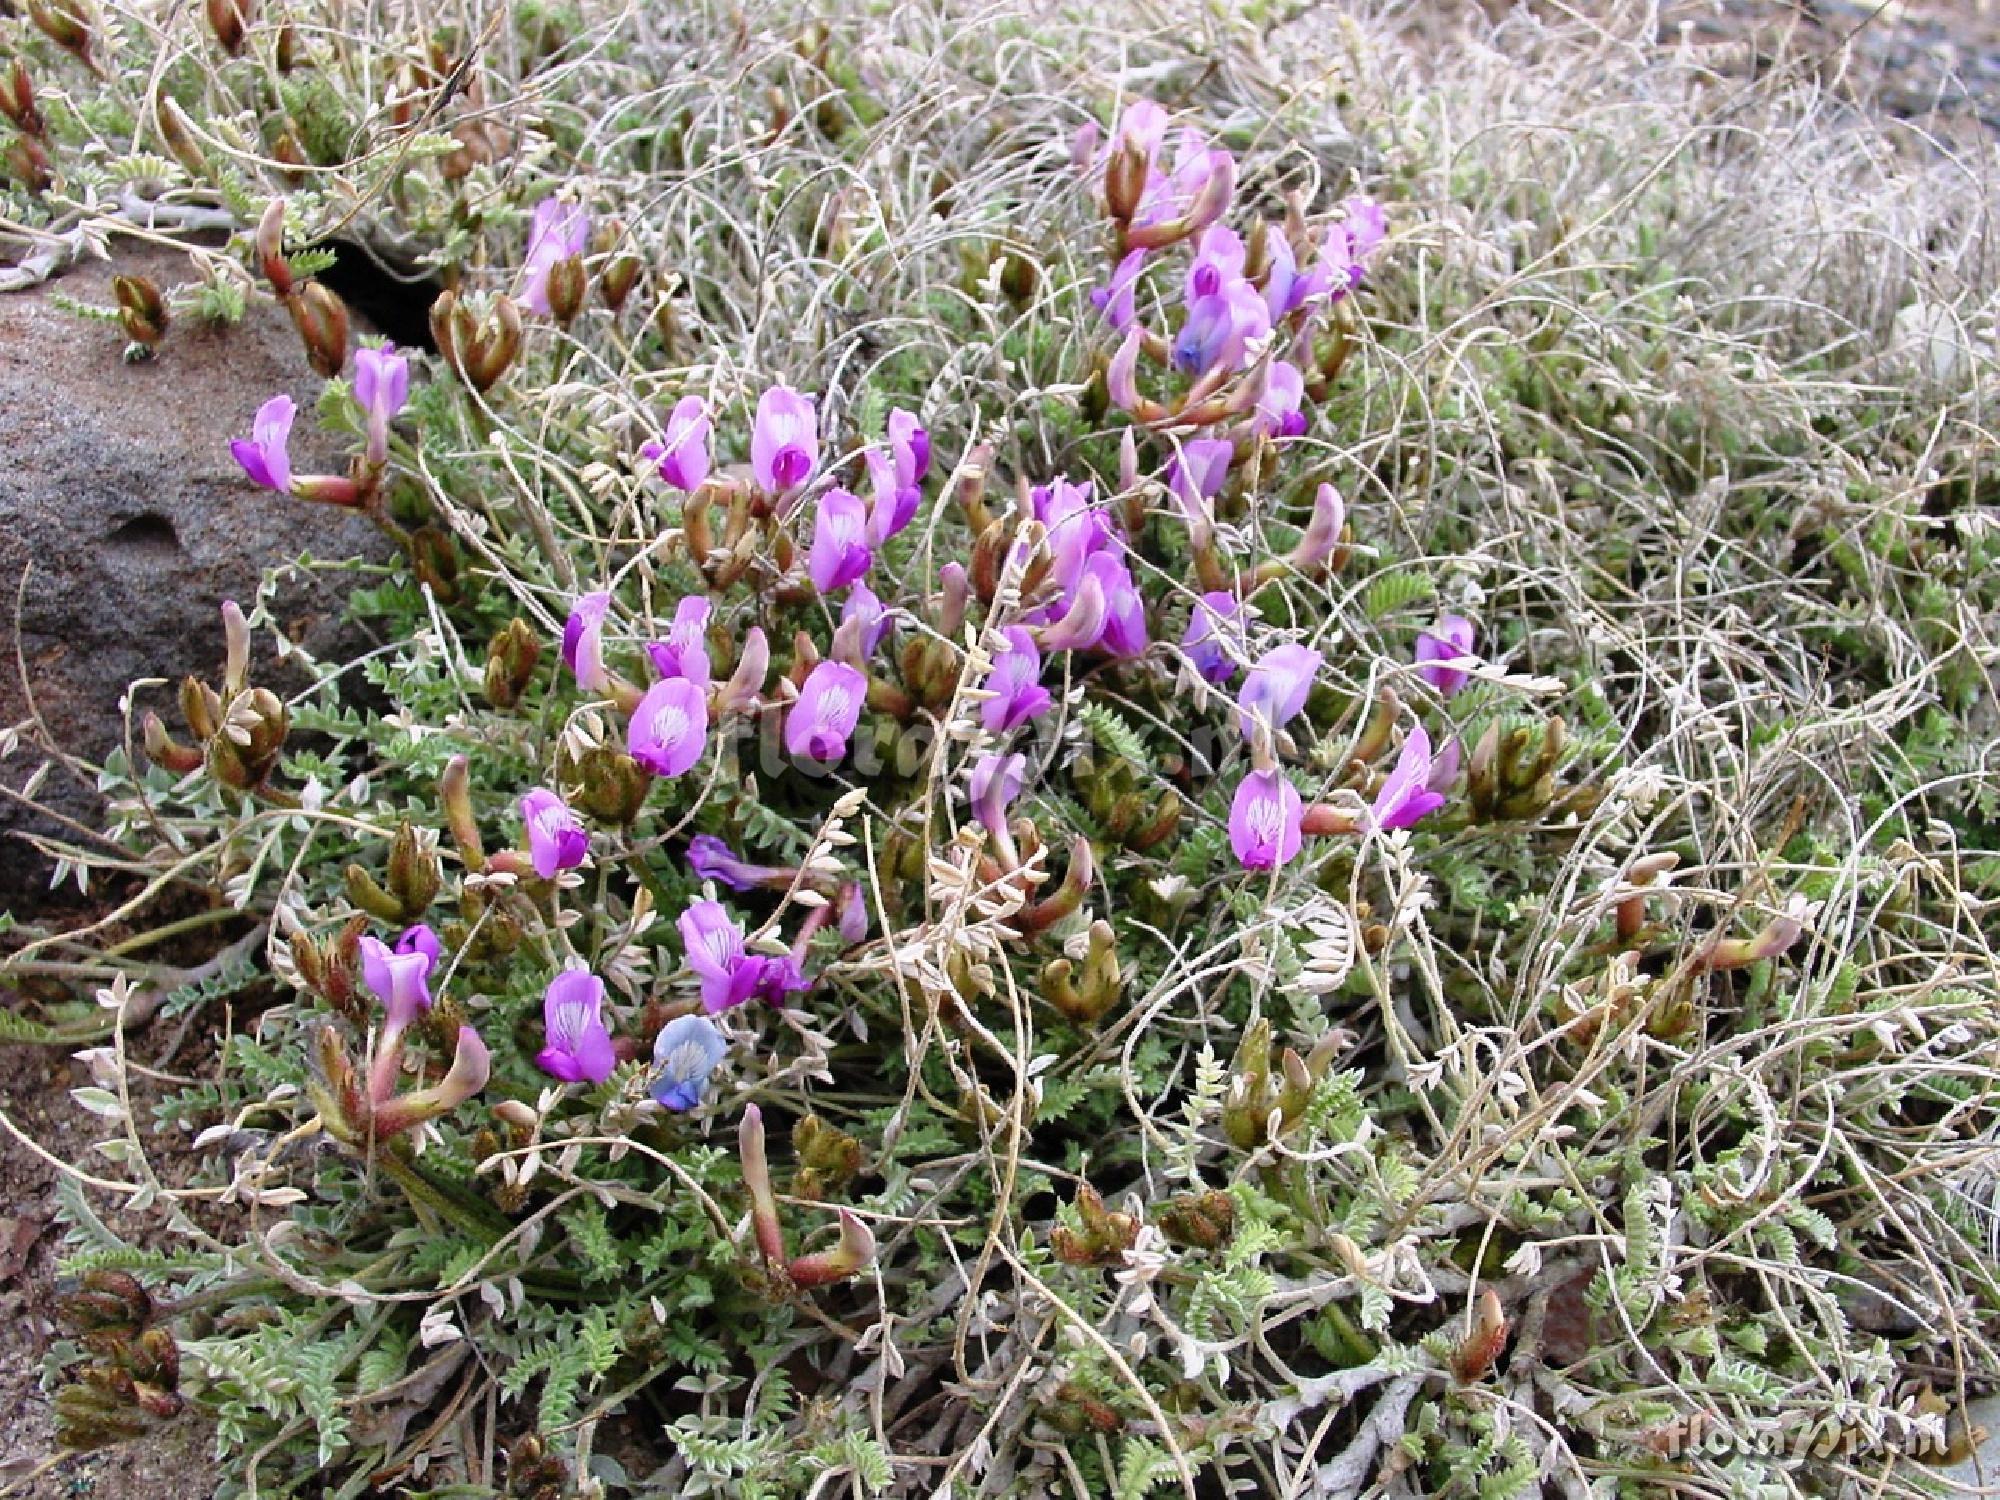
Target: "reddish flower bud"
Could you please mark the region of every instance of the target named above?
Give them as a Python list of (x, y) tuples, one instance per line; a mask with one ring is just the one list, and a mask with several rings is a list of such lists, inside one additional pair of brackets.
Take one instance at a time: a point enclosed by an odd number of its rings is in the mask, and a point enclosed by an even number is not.
[(318, 281), (308, 281), (286, 304), (305, 346), (309, 362), (316, 373), (326, 378), (338, 376), (346, 362), (349, 322), (346, 306), (337, 295)]

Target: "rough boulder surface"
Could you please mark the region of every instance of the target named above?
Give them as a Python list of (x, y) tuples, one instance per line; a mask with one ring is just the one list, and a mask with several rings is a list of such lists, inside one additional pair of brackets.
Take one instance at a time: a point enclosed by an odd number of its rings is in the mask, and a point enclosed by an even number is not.
[[(315, 431), (311, 413), (320, 386), (282, 309), (256, 300), (241, 325), (217, 331), (183, 316), (170, 327), (158, 358), (128, 365), (118, 328), (68, 313), (51, 301), (52, 290), (83, 303), (110, 307), (112, 270), (151, 275), (164, 291), (197, 279), (185, 253), (119, 246), (112, 266), (93, 261), (34, 291), (0, 297), (0, 614), (0, 729), (38, 717), (63, 753), (97, 763), (122, 739), (119, 699), (134, 678), (168, 678), (139, 697), (178, 729), (172, 686), (187, 673), (216, 674), (222, 653), (218, 604), (228, 596), (249, 604), (265, 570), (307, 554), (319, 560), (383, 555), (386, 545), (370, 523), (352, 514), (251, 487), (229, 454), (229, 439), (248, 435), (256, 407), (282, 389), (300, 404), (292, 457), (298, 472), (339, 472), (345, 458)], [(59, 827), (0, 792), (0, 907), (21, 916), (47, 893), (52, 867), (17, 834)], [(286, 583), (276, 606), (289, 635), (314, 650), (330, 644), (349, 577), (317, 572)], [(93, 787), (58, 763), (38, 794), (62, 814), (88, 822), (96, 804)], [(0, 782), (18, 791), (44, 758), (31, 729), (14, 755), (0, 764)]]

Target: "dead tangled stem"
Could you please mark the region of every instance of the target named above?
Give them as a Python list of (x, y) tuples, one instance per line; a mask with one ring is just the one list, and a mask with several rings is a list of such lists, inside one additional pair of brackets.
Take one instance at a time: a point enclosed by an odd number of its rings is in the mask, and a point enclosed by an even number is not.
[[(1693, 53), (1655, 50), (1650, 7), (1612, 6), (1600, 22), (1516, 20), (1425, 57), (1391, 39), (1400, 13), (1224, 20), (1211, 8), (1159, 3), (1114, 29), (1061, 5), (840, 16), (832, 28), (856, 81), (805, 64), (784, 7), (599, 7), (554, 42), (507, 7), (443, 6), (434, 24), (477, 45), (452, 101), (429, 95), (412, 130), (381, 131), (419, 47), (336, 18), (317, 34), (361, 154), (333, 168), (273, 159), (218, 76), (196, 145), (251, 183), (293, 174), (304, 228), (403, 258), (435, 244), (441, 203), (399, 176), (423, 131), (491, 125), (517, 148), (472, 166), (463, 201), (513, 226), (524, 179), (574, 180), (619, 211), (653, 297), (674, 302), (694, 360), (650, 369), (625, 342), (536, 334), (548, 374), (534, 390), (460, 402), (413, 463), (479, 583), (551, 637), (581, 579), (634, 585), (649, 615), (677, 518), (633, 466), (577, 461), (577, 425), (629, 453), (681, 390), (737, 409), (775, 372), (823, 396), (828, 430), (852, 430), (871, 390), (921, 365), (942, 453), (999, 441), (1009, 470), (1039, 479), (1083, 460), (1047, 408), (1076, 405), (1099, 333), (1078, 292), (1102, 274), (1066, 172), (1069, 132), (1112, 92), (1149, 93), (1235, 134), (1251, 181), (1323, 194), (1354, 170), (1393, 186), (1400, 256), (1371, 305), (1362, 374), (1302, 442), (1350, 487), (1359, 538), (1403, 560), (1356, 582), (1291, 588), (1267, 613), (1360, 665), (1334, 669), (1354, 703), (1373, 703), (1394, 673), (1384, 639), (1437, 593), (1522, 626), (1507, 664), (1521, 678), (1557, 677), (1594, 800), (1486, 846), (1460, 828), (1426, 851), (1389, 838), (1273, 882), (1250, 918), (1227, 901), (1241, 874), (1207, 873), (1172, 933), (1135, 909), (1140, 881), (1106, 873), (1093, 891), (1147, 976), (1089, 1044), (1054, 1060), (1008, 952), (1018, 894), (987, 887), (947, 815), (949, 734), (920, 769), (931, 869), (922, 910), (826, 980), (901, 1056), (904, 1084), (815, 1091), (832, 1042), (813, 1034), (756, 1089), (791, 1108), (893, 1106), (884, 1155), (918, 1104), (971, 1122), (971, 1146), (904, 1174), (907, 1201), (871, 1211), (877, 1266), (844, 1304), (801, 1303), (786, 1345), (894, 1457), (903, 1491), (1087, 1491), (1073, 1446), (1117, 1471), (1106, 1424), (1077, 1437), (1050, 1424), (1064, 1403), (1158, 1446), (1158, 1480), (1190, 1493), (1211, 1464), (1271, 1495), (1417, 1494), (1400, 1442), (1425, 1407), (1475, 1415), (1563, 1494), (1634, 1473), (1696, 1421), (1822, 1411), (1875, 1442), (1816, 1471), (1759, 1466), (1754, 1477), (1805, 1494), (1843, 1478), (1904, 1494), (1875, 1397), (1926, 1379), (1953, 1406), (1994, 1373), (2000, 1070), (1990, 826), (1963, 811), (1993, 794), (1995, 596), (1951, 572), (1993, 538), (1991, 169), (1856, 113), (1783, 64), (1754, 84), (1713, 77)], [(1048, 1259), (1049, 1192), (1067, 1203), (1114, 1144), (1133, 1156), (1132, 1200), (1218, 1185), (1290, 1203), (1289, 1231), (1194, 1319), (1168, 1302), (1185, 1270), (1128, 1261), (1114, 1291)], [(47, 839), (73, 865), (148, 882), (99, 926), (140, 916), (167, 886), (213, 876), (260, 916), (311, 872), (264, 856), (284, 829), (321, 823), (385, 843), (391, 819), (275, 807), (236, 821), (229, 837), (142, 801), (113, 808), (144, 858)], [(1244, 996), (1303, 1044), (1334, 1028), (1374, 1122), (1234, 1150), (1218, 1124)], [(385, 1467), (452, 1450), (468, 1483), (498, 1483), (499, 1377), (450, 1341), (375, 1397), (403, 1420)], [(223, 1252), (327, 1311), (420, 1305), (470, 1319), (509, 1295), (501, 1259), (601, 1188), (558, 1160), (559, 1189), (443, 1288), (359, 1291), (306, 1276), (268, 1223)], [(20, 234), (32, 273), (108, 234), (216, 211), (213, 191), (80, 201)], [(157, 58), (149, 75), (105, 81), (137, 118), (168, 67), (218, 65), (152, 7), (104, 9)], [(224, 1190), (166, 1188), (125, 1096), (128, 1178), (55, 1164), (91, 1190), (175, 1209)], [(1777, 974), (1710, 963), (1724, 932), (1754, 933), (1805, 892), (1811, 904)], [(1117, 1094), (1121, 1138), (1084, 1149), (1036, 1116), (1050, 1092)], [(1453, 1376), (1481, 1291), (1493, 1290), (1515, 1333), (1506, 1367), (1482, 1382)], [(19, 959), (129, 969), (84, 931), (36, 938)], [(648, 1367), (542, 1437), (580, 1439), (663, 1372)], [(464, 663), (478, 646), (437, 606), (411, 651)], [(1725, 1492), (1749, 1478), (1744, 1454), (1690, 1457), (1686, 1479)], [(1033, 267), (1026, 305), (980, 292), (1010, 255)], [(290, 1419), (246, 1456), (249, 1487), (307, 1424)], [(731, 1212), (662, 1152), (668, 1191), (697, 1194), (726, 1234)], [(1344, 957), (1320, 1000), (1298, 951), (1316, 940)], [(933, 577), (953, 517), (941, 503), (916, 522)], [(262, 1213), (289, 1170), (270, 1150), (271, 1172), (230, 1185)], [(1419, 573), (1433, 590), (1377, 609), (1384, 579)], [(827, 119), (867, 97), (864, 150)], [(1671, 886), (1639, 880), (1636, 859), (1677, 851)], [(861, 814), (871, 870), (882, 855), (889, 809)], [(650, 1480), (665, 1492), (694, 1473), (680, 1454)], [(1515, 860), (1532, 882), (1482, 902)], [(1170, 1061), (1146, 1084), (1134, 1060), (1149, 1048)]]

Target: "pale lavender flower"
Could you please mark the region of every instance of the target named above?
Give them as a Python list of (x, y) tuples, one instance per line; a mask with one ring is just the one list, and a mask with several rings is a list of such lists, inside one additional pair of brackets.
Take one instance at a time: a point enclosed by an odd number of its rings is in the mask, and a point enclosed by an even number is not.
[(1179, 502), (1189, 525), (1191, 538), (1198, 549), (1207, 548), (1213, 536), (1213, 514), (1210, 502), (1226, 482), (1234, 453), (1234, 444), (1225, 439), (1194, 439), (1184, 443), (1169, 463), (1166, 475), (1166, 486)]
[(661, 478), (676, 489), (691, 494), (705, 482), (711, 470), (711, 421), (704, 401), (697, 395), (687, 395), (677, 403), (670, 414), (662, 437), (647, 441), (640, 449), (641, 456), (654, 462)]
[(1238, 696), (1238, 728), (1246, 740), (1255, 740), (1259, 721), (1276, 731), (1301, 711), (1323, 660), (1322, 654), (1297, 643), (1285, 643), (1270, 650), (1252, 667)]
[(1022, 789), (1026, 760), (1024, 755), (1015, 753), (1009, 755), (987, 754), (975, 763), (969, 775), (969, 796), (974, 817), (989, 834), (1000, 840), (1008, 840), (1007, 811)]
[(686, 1112), (700, 1102), (710, 1077), (727, 1050), (727, 1043), (720, 1029), (705, 1016), (692, 1014), (676, 1017), (661, 1028), (654, 1045), (655, 1076), (649, 1086), (649, 1094), (661, 1107), (676, 1112)]
[(1261, 870), (1282, 866), (1297, 854), (1302, 844), (1303, 803), (1299, 793), (1277, 769), (1247, 773), (1236, 791), (1229, 820), (1229, 833), (1233, 849), (1244, 868)]
[(1316, 568), (1330, 559), (1338, 548), (1346, 523), (1344, 499), (1331, 483), (1321, 483), (1316, 493), (1313, 513), (1301, 538), (1291, 557), (1292, 566), (1302, 569)]
[(668, 678), (648, 688), (633, 713), (628, 726), (628, 754), (644, 768), (655, 776), (674, 777), (684, 774), (700, 761), (705, 751), (708, 726), (705, 687), (684, 678)]
[(1433, 770), (1429, 738), (1423, 727), (1418, 725), (1412, 728), (1395, 765), (1379, 790), (1371, 807), (1374, 825), (1384, 830), (1408, 828), (1445, 803), (1445, 796), (1429, 786)]
[(706, 645), (706, 631), (713, 605), (706, 595), (683, 596), (677, 604), (674, 619), (665, 640), (648, 643), (646, 650), (660, 678), (682, 678), (705, 687), (710, 682), (711, 666)]
[(1191, 305), (1186, 319), (1173, 344), (1171, 356), (1175, 368), (1192, 377), (1218, 367), (1229, 372), (1244, 367), (1250, 342), (1269, 334), (1272, 324), (1264, 300), (1248, 282), (1238, 278), (1216, 293), (1200, 298)]
[(697, 834), (691, 838), (688, 851), (689, 864), (698, 879), (718, 881), (739, 892), (765, 887), (783, 889), (790, 885), (797, 873), (795, 869), (752, 864), (740, 858), (722, 838), (707, 834)]
[(369, 463), (379, 466), (387, 462), (389, 426), (406, 404), (409, 384), (408, 358), (395, 352), (393, 345), (385, 343), (379, 348), (359, 348), (354, 355), (353, 395), (364, 413), (366, 425), (366, 457)]
[(1447, 614), (1441, 617), (1431, 630), (1419, 633), (1415, 643), (1414, 656), (1419, 676), (1441, 696), (1448, 699), (1458, 693), (1465, 685), (1469, 677), (1468, 665), (1477, 659), (1473, 654), (1475, 627), (1471, 621), (1461, 616)]
[(288, 447), (290, 434), (296, 413), (295, 403), (288, 395), (280, 394), (271, 398), (260, 407), (253, 418), (253, 438), (231, 440), (230, 451), (248, 477), (256, 484), (282, 493), (291, 490), (292, 476)]
[(900, 408), (891, 409), (887, 422), (887, 434), (891, 451), (894, 456), (898, 484), (905, 487), (919, 485), (928, 473), (931, 459), (931, 445), (930, 436), (915, 414)]
[(846, 489), (834, 488), (822, 496), (818, 504), (813, 535), (807, 558), (807, 572), (820, 593), (831, 593), (863, 577), (873, 562), (867, 511), (861, 499)]
[(561, 1081), (601, 1083), (616, 1069), (616, 1057), (603, 1014), (605, 987), (601, 979), (584, 969), (571, 969), (557, 975), (546, 988), (544, 1004), (545, 1046), (536, 1054), (536, 1066)]
[(784, 724), (787, 749), (796, 758), (826, 763), (838, 761), (846, 754), (848, 738), (856, 726), (867, 692), (867, 681), (861, 672), (839, 661), (821, 661), (811, 670)]
[(1169, 126), (1169, 117), (1164, 107), (1149, 99), (1139, 98), (1129, 102), (1121, 111), (1114, 127), (1112, 149), (1129, 144), (1137, 148), (1145, 159), (1150, 162), (1163, 142)]
[(1115, 331), (1122, 333), (1132, 330), (1136, 322), (1136, 293), (1148, 252), (1141, 247), (1128, 252), (1114, 269), (1107, 286), (1092, 289), (1089, 294), (1093, 305), (1104, 313), (1107, 321)]
[(998, 695), (980, 704), (981, 721), (989, 732), (1003, 736), (1046, 710), (1052, 702), (1049, 692), (1040, 685), (1041, 656), (1028, 629), (1011, 625), (1002, 632), (1007, 646), (994, 656), (992, 669), (982, 687)]
[(700, 980), (702, 1005), (713, 1014), (738, 1006), (752, 997), (762, 976), (763, 960), (745, 950), (743, 932), (719, 902), (704, 899), (691, 904), (676, 920), (690, 968)]
[(602, 632), (611, 601), (609, 592), (592, 592), (577, 599), (566, 622), (561, 644), (561, 659), (575, 676), (580, 688), (587, 692), (602, 693), (609, 688), (612, 679), (603, 659)]
[(1362, 269), (1386, 238), (1386, 213), (1380, 202), (1366, 195), (1354, 195), (1343, 201), (1349, 254), (1355, 268), (1354, 281), (1358, 286)]
[(1298, 367), (1288, 361), (1276, 360), (1268, 368), (1264, 390), (1257, 401), (1252, 421), (1253, 430), (1267, 436), (1280, 439), (1298, 436), (1307, 429), (1307, 420), (1302, 410), (1304, 394), (1304, 378)]
[(540, 879), (551, 879), (561, 871), (580, 867), (588, 856), (588, 836), (576, 812), (554, 791), (538, 787), (523, 796), (518, 803), (528, 840), (532, 865)]
[(1137, 384), (1137, 370), (1142, 341), (1140, 330), (1135, 327), (1129, 330), (1119, 348), (1110, 361), (1106, 371), (1106, 388), (1108, 399), (1121, 410), (1132, 412), (1138, 409), (1143, 399)]
[(1241, 603), (1234, 593), (1216, 591), (1202, 594), (1194, 605), (1181, 646), (1200, 677), (1213, 684), (1224, 684), (1233, 677), (1237, 668), (1235, 654), (1227, 649), (1226, 642), (1234, 642), (1241, 649)]
[(1265, 245), (1266, 268), (1261, 289), (1271, 321), (1274, 325), (1300, 305), (1310, 288), (1301, 282), (1295, 252), (1283, 228), (1274, 223), (1267, 226)]
[(841, 621), (844, 625), (851, 620), (858, 621), (859, 654), (863, 660), (872, 658), (893, 623), (893, 619), (878, 596), (863, 582), (855, 582), (842, 609)]
[(1202, 298), (1222, 291), (1226, 285), (1241, 278), (1246, 261), (1246, 251), (1241, 237), (1226, 225), (1217, 223), (1204, 230), (1197, 244), (1195, 257), (1188, 271), (1184, 291), (1184, 302), (1190, 306)]
[(763, 391), (758, 403), (753, 430), (751, 451), (753, 476), (761, 489), (776, 496), (804, 484), (818, 464), (819, 449), (816, 412), (813, 400), (781, 384)]
[(530, 310), (541, 316), (552, 315), (547, 293), (548, 274), (559, 261), (584, 254), (588, 246), (590, 219), (586, 209), (551, 197), (543, 200), (533, 211), (523, 267), (523, 281), (519, 300)]

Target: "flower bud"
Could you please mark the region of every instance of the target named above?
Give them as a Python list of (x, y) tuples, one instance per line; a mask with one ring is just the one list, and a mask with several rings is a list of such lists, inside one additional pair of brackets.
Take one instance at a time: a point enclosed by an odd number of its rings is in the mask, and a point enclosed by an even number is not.
[(1498, 1294), (1490, 1287), (1486, 1287), (1470, 1317), (1467, 1332), (1452, 1360), (1452, 1373), (1459, 1382), (1469, 1384), (1481, 1380), (1492, 1370), (1505, 1346), (1510, 1327)]
[(387, 866), (387, 889), (400, 907), (402, 923), (413, 922), (427, 910), (437, 895), (442, 879), (441, 861), (434, 847), (422, 838), (408, 821), (402, 821), (392, 841)]
[(555, 262), (549, 269), (546, 288), (551, 314), (560, 325), (566, 328), (581, 309), (588, 287), (587, 275), (582, 258), (572, 255)]
[(149, 277), (119, 274), (112, 278), (112, 290), (119, 307), (119, 322), (126, 335), (135, 342), (149, 347), (156, 347), (163, 339), (169, 316), (158, 286)]
[(455, 541), (449, 532), (437, 525), (425, 525), (412, 530), (406, 542), (415, 581), (428, 587), (441, 603), (449, 605), (458, 601), (460, 563)]
[(627, 826), (639, 815), (650, 789), (652, 777), (630, 756), (610, 746), (600, 746), (584, 754), (576, 764), (574, 775), (580, 789), (571, 803), (599, 821)]
[(508, 711), (517, 706), (531, 681), (541, 650), (539, 636), (521, 617), (515, 617), (490, 640), (483, 684), (484, 695), (495, 708)]
[(89, 54), (91, 38), (86, 15), (81, 0), (27, 0), (28, 19), (53, 42), (95, 69)]
[(7, 175), (31, 194), (46, 191), (54, 182), (53, 162), (38, 138), (22, 134), (9, 145), (6, 155)]
[(156, 713), (148, 712), (144, 717), (142, 727), (144, 745), (148, 756), (155, 764), (177, 775), (183, 775), (200, 768), (204, 761), (202, 750), (181, 745), (172, 739), (164, 724)]
[(205, 13), (210, 28), (218, 43), (228, 55), (234, 56), (241, 52), (253, 0), (205, 0)]
[(1121, 225), (1129, 222), (1139, 205), (1145, 189), (1149, 168), (1148, 156), (1136, 141), (1122, 138), (1107, 160), (1104, 179), (1106, 207), (1111, 218)]
[(41, 139), (45, 134), (45, 125), (36, 105), (32, 82), (22, 58), (16, 56), (6, 74), (0, 76), (0, 112), (25, 135)]
[(873, 1260), (876, 1248), (874, 1237), (864, 1222), (846, 1209), (839, 1211), (839, 1239), (833, 1250), (793, 1259), (787, 1268), (792, 1283), (799, 1287), (821, 1286), (856, 1275)]
[(431, 1088), (393, 1097), (374, 1108), (370, 1132), (376, 1141), (382, 1141), (424, 1122), (450, 1112), (482, 1089), (490, 1076), (490, 1053), (475, 1029), (468, 1025), (459, 1028), (452, 1064), (443, 1079)]
[(217, 735), (221, 713), (221, 705), (217, 693), (195, 678), (191, 676), (183, 679), (180, 692), (180, 705), (183, 716), (190, 730), (199, 740), (205, 742)]
[(750, 1201), (753, 1230), (760, 1251), (768, 1266), (781, 1265), (786, 1258), (782, 1229), (768, 1167), (765, 1132), (760, 1108), (753, 1103), (745, 1105), (738, 1132), (740, 1176)]
[(467, 870), (476, 873), (485, 868), (485, 857), (471, 798), (468, 758), (461, 754), (450, 758), (440, 775), (438, 787), (448, 828)]
[(1236, 1202), (1227, 1192), (1212, 1190), (1207, 1192), (1182, 1194), (1171, 1199), (1157, 1211), (1155, 1222), (1169, 1242), (1186, 1248), (1214, 1250), (1226, 1244), (1233, 1233)]
[(1094, 876), (1094, 856), (1089, 840), (1080, 834), (1072, 838), (1069, 862), (1063, 883), (1049, 896), (1026, 908), (1016, 916), (1015, 922), (1026, 933), (1042, 931), (1079, 910)]
[(1079, 1183), (1074, 1202), (1080, 1226), (1073, 1230), (1066, 1226), (1056, 1226), (1049, 1234), (1050, 1249), (1060, 1261), (1076, 1265), (1115, 1265), (1137, 1242), (1139, 1223), (1130, 1213), (1107, 1210), (1099, 1193), (1087, 1183)]
[(484, 393), (503, 377), (519, 353), (523, 336), (523, 327), (518, 307), (510, 297), (500, 293), (493, 298), (486, 317), (478, 323), (471, 339), (461, 339), (459, 346), (464, 360), (459, 372), (475, 390)]
[[(273, 198), (267, 205), (255, 233), (255, 245), (260, 270), (277, 296), (288, 299), (295, 289), (292, 273), (283, 253), (285, 200)], [(162, 119), (167, 118), (163, 104)]]
[(311, 367), (325, 379), (337, 376), (345, 364), (348, 344), (349, 320), (344, 302), (322, 283), (309, 280), (295, 295), (287, 299), (287, 307), (305, 346)]
[(1244, 1030), (1233, 1062), (1230, 1081), (1224, 1098), (1221, 1117), (1225, 1135), (1240, 1149), (1249, 1151), (1265, 1143), (1269, 1116), (1276, 1103), (1270, 1075), (1270, 1028), (1268, 1020), (1261, 1017)]
[[(300, 59), (297, 30), (289, 21), (280, 25), (273, 51), (275, 65), (280, 74), (289, 74), (297, 67)], [(245, 9), (249, 8), (246, 0)]]

